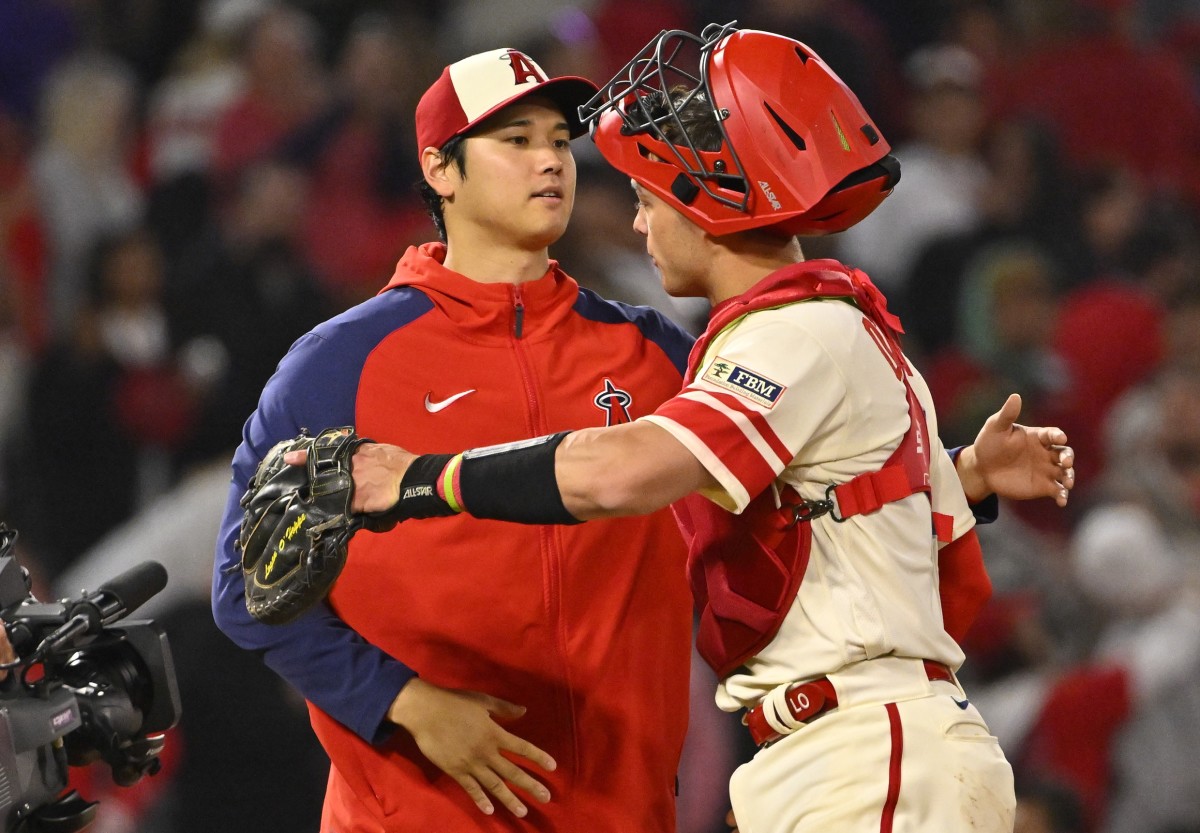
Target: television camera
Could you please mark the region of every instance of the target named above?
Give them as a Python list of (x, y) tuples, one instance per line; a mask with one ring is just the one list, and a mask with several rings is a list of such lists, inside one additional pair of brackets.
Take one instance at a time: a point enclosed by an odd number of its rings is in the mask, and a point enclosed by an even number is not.
[(105, 761), (117, 785), (128, 786), (158, 771), (165, 731), (177, 723), (181, 708), (172, 658), (165, 633), (153, 621), (122, 619), (166, 586), (167, 572), (159, 562), (146, 561), (101, 585), (96, 591), (53, 603), (40, 603), (32, 596), (29, 575), (12, 554), (17, 532), (0, 522), (0, 616), (15, 658), (0, 664), (0, 806), (0, 830), (9, 833), (70, 833), (87, 827), (95, 818), (97, 805), (68, 788), (68, 767)]

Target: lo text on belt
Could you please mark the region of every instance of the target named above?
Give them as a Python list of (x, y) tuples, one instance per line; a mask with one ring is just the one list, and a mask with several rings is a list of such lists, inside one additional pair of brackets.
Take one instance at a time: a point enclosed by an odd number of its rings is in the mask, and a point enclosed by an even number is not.
[[(798, 723), (808, 723), (836, 708), (838, 704), (837, 692), (827, 676), (795, 686), (786, 692), (784, 699), (791, 717)], [(764, 711), (770, 704), (762, 703), (748, 710), (743, 719), (756, 745), (761, 746), (778, 740), (785, 736), (772, 727)], [(944, 664), (930, 660), (923, 660), (925, 672), (929, 681), (941, 681), (954, 682), (953, 673)]]

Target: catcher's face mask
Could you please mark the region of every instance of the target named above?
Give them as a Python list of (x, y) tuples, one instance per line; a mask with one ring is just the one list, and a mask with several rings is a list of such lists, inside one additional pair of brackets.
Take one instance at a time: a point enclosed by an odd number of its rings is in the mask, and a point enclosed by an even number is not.
[[(899, 178), (899, 163), (854, 94), (814, 52), (800, 42), (771, 33), (737, 29), (731, 24), (707, 26), (699, 37), (679, 30), (662, 32), (579, 109), (580, 120), (588, 124), (598, 148), (611, 164), (662, 198), (712, 235), (718, 235), (769, 226), (785, 235), (830, 233), (844, 230), (869, 214), (889, 193)], [(708, 151), (698, 148), (685, 125), (700, 104), (711, 112), (721, 146)]]

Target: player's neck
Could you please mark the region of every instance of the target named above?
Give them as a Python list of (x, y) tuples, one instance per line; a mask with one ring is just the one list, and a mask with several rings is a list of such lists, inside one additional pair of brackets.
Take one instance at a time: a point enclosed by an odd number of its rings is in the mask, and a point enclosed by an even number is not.
[(749, 235), (730, 235), (717, 249), (710, 273), (708, 298), (714, 306), (730, 298), (741, 295), (770, 274), (804, 260), (804, 256), (798, 241), (794, 238), (785, 241), (774, 236)]
[(548, 249), (530, 251), (514, 246), (485, 246), (459, 243), (452, 237), (447, 246), (447, 251), (444, 265), (449, 269), (475, 281), (483, 283), (523, 283), (539, 279), (546, 274), (549, 264)]

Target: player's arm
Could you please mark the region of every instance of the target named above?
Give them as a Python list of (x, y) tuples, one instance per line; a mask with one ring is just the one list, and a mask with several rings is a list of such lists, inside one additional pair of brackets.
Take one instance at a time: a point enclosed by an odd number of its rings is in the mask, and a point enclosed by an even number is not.
[[(720, 491), (718, 481), (680, 441), (654, 423), (641, 420), (624, 425), (584, 430), (491, 450), (485, 449), (458, 455), (428, 455), (418, 458), (400, 447), (364, 444), (354, 457), (355, 496), (353, 510), (370, 512), (398, 510), (403, 518), (466, 511), (476, 516), (533, 523), (558, 523), (651, 512), (695, 491)], [(1074, 452), (1064, 444), (1067, 436), (1058, 428), (1029, 428), (1015, 423), (1022, 402), (1016, 393), (985, 423), (974, 443), (957, 455), (956, 470), (968, 499), (974, 503), (993, 493), (1015, 500), (1049, 496), (1064, 506), (1074, 482)], [(405, 511), (410, 494), (422, 489), (430, 495), (428, 506)], [(420, 473), (408, 471), (415, 459)], [(401, 491), (401, 482), (407, 480), (411, 488)]]
[(975, 530), (971, 529), (965, 534), (940, 548), (938, 552), (938, 568), (939, 590), (944, 628), (956, 641), (961, 642), (992, 595), (992, 585), (984, 563), (983, 555)]
[[(947, 454), (939, 438), (935, 435), (930, 438), (932, 443), (929, 476), (929, 499), (934, 512), (951, 519), (947, 536), (939, 535), (937, 570), (938, 589), (944, 629), (956, 642), (961, 642), (991, 597), (993, 589), (975, 527), (980, 521), (980, 505), (969, 505), (951, 455)], [(931, 431), (936, 431), (936, 415), (929, 417)]]
[(243, 488), (237, 482), (232, 486), (217, 546), (212, 593), (212, 607), (215, 623), (236, 644), (255, 653), (276, 673), (303, 696), (370, 744), (385, 741), (393, 729), (384, 718), (397, 693), (415, 676), (414, 672), (362, 638), (323, 604), (293, 622), (282, 625), (266, 625), (254, 619), (246, 609), (240, 559), (234, 544), (241, 519), (239, 500)]
[[(665, 430), (644, 420), (618, 426), (587, 429), (504, 446), (472, 450), (460, 455), (414, 455), (399, 447), (385, 444), (363, 444), (354, 455), (353, 470), (355, 486), (352, 510), (362, 512), (397, 511), (401, 517), (419, 517), (463, 511), (481, 517), (530, 523), (563, 523), (653, 512), (693, 492), (719, 489), (716, 481), (690, 451)], [(303, 452), (295, 452), (285, 458), (290, 463), (303, 463)]]
[(415, 672), (361, 637), (324, 604), (286, 625), (265, 625), (247, 612), (244, 582), (237, 542), (243, 515), (240, 500), (263, 457), (277, 440), (299, 433), (299, 424), (339, 423), (352, 415), (343, 403), (353, 401), (349, 393), (326, 392), (320, 397), (297, 398), (295, 391), (307, 391), (311, 379), (353, 377), (342, 365), (341, 351), (327, 349), (323, 338), (311, 333), (297, 340), (264, 388), (257, 407), (244, 426), (243, 441), (233, 456), (231, 485), (218, 536), (213, 573), (212, 606), (215, 623), (236, 644), (259, 655), (267, 665), (309, 701), (369, 743), (379, 743), (395, 729), (384, 719), (393, 700)]
[(1047, 497), (1053, 498), (1059, 506), (1065, 506), (1075, 482), (1073, 450), (1066, 445), (1067, 436), (1061, 429), (1052, 427), (1028, 427), (1016, 423), (1022, 404), (1019, 394), (1011, 394), (998, 412), (989, 417), (972, 444), (963, 448), (956, 458), (956, 470), (969, 501), (974, 504), (993, 494), (1012, 500), (1020, 500)]
[(516, 764), (551, 771), (557, 766), (549, 754), (503, 728), (497, 721), (520, 718), (525, 708), (482, 693), (441, 688), (418, 678), (413, 671), (361, 637), (323, 603), (295, 621), (282, 625), (267, 625), (254, 620), (246, 610), (238, 557), (233, 546), (241, 516), (237, 500), (243, 490), (234, 484), (217, 554), (213, 593), (213, 610), (216, 623), (237, 645), (260, 654), (267, 665), (307, 699), (371, 744), (385, 741), (398, 726), (411, 734), (424, 756), (459, 783), (483, 813), (494, 813), (493, 797), (520, 818), (527, 814), (526, 806), (507, 785), (513, 785), (543, 803), (550, 799), (548, 789)]
[(458, 782), (483, 812), (494, 813), (493, 798), (520, 817), (528, 810), (507, 785), (511, 784), (544, 803), (550, 797), (545, 787), (519, 767), (553, 770), (556, 764), (549, 754), (505, 730), (497, 721), (521, 715), (523, 708), (482, 693), (441, 688), (418, 678), (414, 671), (359, 635), (325, 603), (286, 625), (265, 625), (247, 613), (239, 554), (235, 546), (242, 517), (239, 502), (259, 461), (276, 440), (299, 433), (299, 424), (346, 424), (351, 414), (338, 412), (336, 403), (348, 398), (306, 396), (300, 402), (289, 397), (290, 391), (305, 391), (311, 378), (338, 379), (355, 377), (338, 364), (340, 352), (321, 348), (321, 340), (310, 334), (297, 342), (263, 392), (258, 408), (244, 427), (245, 440), (235, 454), (231, 489), (219, 535), (214, 566), (212, 605), (216, 625), (236, 644), (259, 655), (266, 664), (305, 698), (370, 744), (383, 743), (398, 726), (412, 734), (423, 755)]
[(711, 491), (719, 488), (717, 481), (690, 451), (663, 428), (649, 421), (636, 421), (611, 428), (593, 428), (568, 434), (558, 448), (555, 457), (555, 475), (564, 506), (573, 517), (584, 520), (623, 515), (646, 514), (666, 506), (693, 492)]

